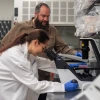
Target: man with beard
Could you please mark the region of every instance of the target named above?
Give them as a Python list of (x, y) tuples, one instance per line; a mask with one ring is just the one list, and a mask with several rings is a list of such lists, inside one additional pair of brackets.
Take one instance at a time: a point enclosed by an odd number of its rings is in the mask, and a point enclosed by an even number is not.
[[(81, 56), (82, 54), (77, 52), (77, 51), (70, 49), (62, 39), (58, 33), (57, 29), (51, 25), (49, 23), (50, 9), (48, 5), (44, 3), (40, 3), (36, 6), (35, 11), (35, 17), (33, 17), (30, 21), (26, 21), (24, 22), (18, 23), (15, 25), (14, 26), (6, 35), (2, 40), (2, 45), (5, 45), (11, 42), (18, 34), (25, 33), (30, 33), (32, 30), (37, 29), (45, 29), (43, 30), (47, 31), (49, 38), (50, 38), (47, 48), (52, 50), (53, 49), (58, 53), (65, 53), (72, 54), (77, 56)], [(39, 78), (40, 82), (42, 80), (49, 80), (50, 78), (50, 73), (42, 71), (39, 71)], [(46, 95), (48, 94), (41, 94), (38, 100), (46, 100)], [(43, 53), (38, 56), (47, 57), (45, 53)]]

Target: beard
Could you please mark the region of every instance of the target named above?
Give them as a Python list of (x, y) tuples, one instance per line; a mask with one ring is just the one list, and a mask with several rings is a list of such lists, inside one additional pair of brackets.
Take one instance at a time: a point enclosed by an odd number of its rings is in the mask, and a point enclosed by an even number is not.
[(49, 30), (49, 21), (46, 22), (45, 26), (42, 25), (42, 21), (39, 21), (38, 17), (37, 17), (34, 22), (35, 22), (35, 27), (38, 29), (42, 29), (46, 31), (47, 33)]

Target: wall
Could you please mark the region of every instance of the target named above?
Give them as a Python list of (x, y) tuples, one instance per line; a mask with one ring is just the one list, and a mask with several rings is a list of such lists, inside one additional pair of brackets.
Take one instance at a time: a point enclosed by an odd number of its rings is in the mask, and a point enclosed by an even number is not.
[(13, 20), (14, 12), (14, 0), (0, 0), (0, 20), (4, 20), (2, 19), (7, 20)]

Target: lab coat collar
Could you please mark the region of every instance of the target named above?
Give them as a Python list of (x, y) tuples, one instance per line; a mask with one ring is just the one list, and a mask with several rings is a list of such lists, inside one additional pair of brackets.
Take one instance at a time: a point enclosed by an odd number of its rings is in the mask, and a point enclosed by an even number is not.
[(29, 53), (28, 52), (28, 43), (27, 42), (21, 46), (21, 50), (26, 58), (27, 56), (28, 58)]
[(29, 21), (31, 26), (35, 29), (36, 29), (35, 23), (34, 20), (36, 19), (33, 18)]
[(21, 50), (23, 53), (25, 58), (29, 59), (30, 56), (34, 57), (32, 58), (35, 59), (37, 58), (33, 55), (31, 54), (29, 54), (28, 49), (28, 43), (27, 42), (21, 46)]

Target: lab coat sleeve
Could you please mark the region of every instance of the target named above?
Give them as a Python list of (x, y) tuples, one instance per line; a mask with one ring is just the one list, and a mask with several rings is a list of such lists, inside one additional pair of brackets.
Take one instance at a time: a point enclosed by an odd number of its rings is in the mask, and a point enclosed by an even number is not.
[(38, 66), (38, 69), (43, 70), (48, 72), (52, 72), (58, 74), (56, 66), (54, 61), (50, 61), (49, 59), (41, 57), (37, 57), (36, 61)]
[(64, 84), (56, 82), (42, 81), (38, 81), (38, 80), (34, 75), (34, 73), (30, 70), (31, 71), (25, 70), (27, 69), (23, 67), (28, 65), (25, 64), (27, 63), (22, 63), (24, 62), (26, 61), (24, 61), (22, 62), (21, 61), (12, 72), (12, 74), (14, 78), (22, 83), (34, 91), (38, 93), (42, 93), (53, 92), (65, 92), (64, 85)]

